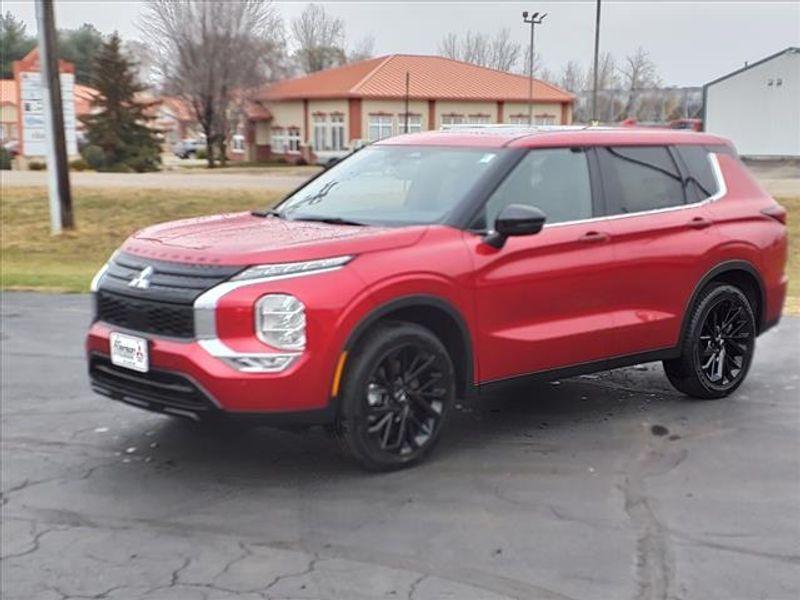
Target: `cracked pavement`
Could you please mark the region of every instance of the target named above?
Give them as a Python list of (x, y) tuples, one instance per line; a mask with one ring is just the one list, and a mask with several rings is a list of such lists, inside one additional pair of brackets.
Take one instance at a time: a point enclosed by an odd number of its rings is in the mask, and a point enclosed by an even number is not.
[(2, 598), (10, 600), (108, 599), (113, 600), (341, 599), (568, 600), (591, 599), (797, 599), (800, 585), (800, 319), (785, 317), (779, 328), (760, 338), (750, 378), (733, 398), (712, 402), (692, 402), (671, 390), (658, 364), (518, 388), (473, 404), (461, 405), (432, 460), (414, 469), (386, 475), (366, 475), (340, 454), (335, 443), (320, 431), (296, 433), (266, 429), (214, 432), (131, 408), (90, 393), (81, 346), (90, 311), (88, 297), (5, 292), (2, 299)]

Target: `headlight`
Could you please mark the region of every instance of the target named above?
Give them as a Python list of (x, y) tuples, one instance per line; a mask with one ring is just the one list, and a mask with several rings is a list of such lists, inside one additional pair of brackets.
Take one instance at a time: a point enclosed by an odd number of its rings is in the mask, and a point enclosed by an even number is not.
[(272, 347), (284, 350), (301, 350), (305, 348), (306, 340), (306, 317), (304, 304), (294, 296), (285, 294), (269, 294), (259, 299), (256, 304), (256, 334), (263, 342)]
[(286, 276), (327, 270), (343, 266), (352, 260), (353, 256), (341, 256), (337, 257), (298, 262), (271, 264), (254, 266), (247, 269), (232, 278), (232, 281), (273, 277)]

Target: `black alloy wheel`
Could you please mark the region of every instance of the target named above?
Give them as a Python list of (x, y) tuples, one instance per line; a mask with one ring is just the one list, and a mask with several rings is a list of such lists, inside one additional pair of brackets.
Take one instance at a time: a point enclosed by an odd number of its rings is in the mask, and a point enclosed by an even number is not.
[(664, 362), (665, 371), (672, 384), (680, 391), (697, 398), (719, 398), (729, 395), (742, 383), (749, 369), (752, 360), (757, 332), (755, 318), (751, 303), (745, 294), (736, 287), (725, 284), (714, 284), (704, 291), (696, 304), (689, 322), (680, 358)]
[(454, 400), (455, 380), (453, 365), (447, 351), (435, 335), (423, 327), (408, 323), (381, 324), (356, 347), (346, 373), (340, 415), (339, 430), (346, 447), (362, 465), (371, 470), (391, 470), (417, 462), (431, 451), (439, 436)]

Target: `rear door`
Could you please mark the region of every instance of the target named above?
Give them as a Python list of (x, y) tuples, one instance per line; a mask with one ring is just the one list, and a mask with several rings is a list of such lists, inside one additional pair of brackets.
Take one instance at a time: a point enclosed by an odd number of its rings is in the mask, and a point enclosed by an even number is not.
[(528, 204), (541, 209), (547, 217), (545, 228), (535, 235), (508, 238), (503, 248), (497, 249), (485, 244), (477, 231), (464, 234), (474, 264), (474, 293), (477, 317), (477, 338), (480, 378), (484, 382), (605, 359), (614, 336), (610, 307), (616, 291), (606, 284), (614, 267), (607, 222), (593, 222), (598, 210), (592, 175), (593, 153), (581, 148), (543, 148), (530, 150), (489, 199), (476, 218), (474, 230), (487, 229), (501, 209), (509, 204)]
[(706, 255), (714, 245), (715, 230), (704, 200), (707, 195), (697, 178), (689, 177), (683, 162), (675, 150), (667, 146), (617, 146), (597, 148), (607, 206), (616, 269), (610, 281), (616, 290), (614, 313), (617, 333), (612, 346), (614, 355), (621, 356), (671, 348), (677, 344), (687, 302), (700, 278), (707, 270)]

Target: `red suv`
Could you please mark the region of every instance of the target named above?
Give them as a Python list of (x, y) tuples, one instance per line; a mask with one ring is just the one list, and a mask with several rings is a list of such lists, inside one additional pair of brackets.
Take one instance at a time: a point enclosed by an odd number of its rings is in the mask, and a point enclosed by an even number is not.
[(389, 469), (413, 463), (428, 454), (442, 433), (455, 401), (510, 379), (563, 377), (659, 359), (674, 387), (695, 398), (720, 398), (741, 385), (753, 358), (755, 337), (779, 321), (787, 283), (784, 267), (787, 256), (786, 212), (753, 180), (728, 141), (706, 134), (649, 129), (569, 129), (542, 131), (487, 128), (414, 134), (385, 140), (360, 150), (303, 185), (272, 210), (189, 219), (150, 227), (130, 237), (93, 280), (96, 314), (87, 339), (90, 377), (95, 391), (143, 408), (201, 420), (237, 415), (271, 423), (330, 424), (353, 456), (370, 469)]

